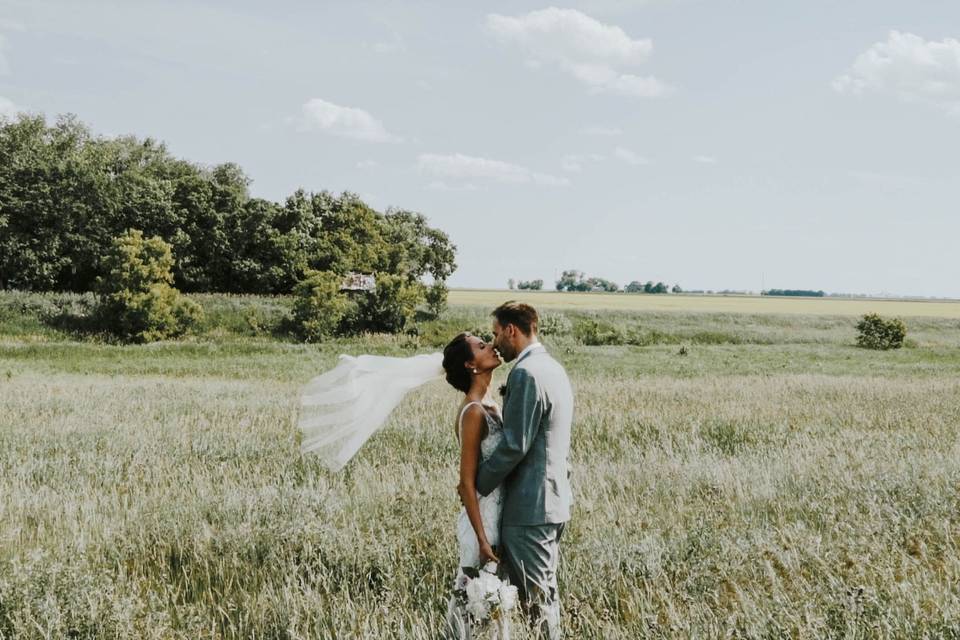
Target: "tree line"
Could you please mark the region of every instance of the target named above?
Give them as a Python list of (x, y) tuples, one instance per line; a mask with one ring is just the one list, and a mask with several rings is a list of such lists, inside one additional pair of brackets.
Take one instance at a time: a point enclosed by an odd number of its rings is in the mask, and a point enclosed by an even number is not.
[[(565, 270), (555, 284), (556, 291), (575, 292), (617, 292), (621, 290), (620, 286), (612, 281), (597, 277), (587, 277), (585, 273), (577, 270)], [(625, 293), (681, 293), (682, 289), (678, 283), (671, 287), (662, 282), (649, 281), (645, 283), (638, 281), (634, 281), (622, 288)], [(512, 278), (507, 281), (509, 289), (534, 290), (542, 290), (544, 284), (543, 280), (518, 281)]]
[(770, 289), (761, 292), (761, 295), (768, 296), (809, 297), (823, 297), (826, 295), (824, 291), (820, 290), (804, 290), (782, 289)]
[(173, 157), (162, 142), (130, 136), (99, 137), (73, 116), (62, 116), (49, 126), (43, 116), (23, 114), (12, 120), (0, 119), (0, 287), (40, 291), (89, 291), (110, 268), (104, 261), (116, 239), (130, 230), (139, 230), (145, 238), (158, 237), (171, 246), (173, 286), (185, 292), (288, 294), (311, 272), (387, 274), (413, 284), (430, 277), (437, 297), (446, 290), (443, 284), (456, 267), (455, 247), (445, 233), (429, 225), (423, 215), (400, 208), (377, 212), (355, 195), (297, 190), (281, 203), (249, 195), (250, 179), (232, 162), (208, 167)]

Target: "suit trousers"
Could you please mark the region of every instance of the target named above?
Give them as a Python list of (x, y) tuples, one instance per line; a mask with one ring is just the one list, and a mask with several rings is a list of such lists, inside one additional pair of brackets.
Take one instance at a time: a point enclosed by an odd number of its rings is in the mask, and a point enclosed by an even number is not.
[(501, 525), (502, 558), (506, 564), (512, 584), (517, 586), (521, 602), (529, 617), (534, 637), (555, 640), (561, 639), (560, 614), (560, 604), (557, 577), (560, 559), (559, 546), (565, 523), (536, 525)]

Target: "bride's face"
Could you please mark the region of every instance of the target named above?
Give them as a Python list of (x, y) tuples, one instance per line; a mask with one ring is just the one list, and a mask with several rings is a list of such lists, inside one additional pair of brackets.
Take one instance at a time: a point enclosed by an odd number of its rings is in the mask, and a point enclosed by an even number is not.
[(467, 339), (470, 345), (473, 356), (473, 362), (468, 364), (471, 368), (475, 368), (479, 371), (485, 371), (492, 370), (500, 366), (501, 361), (492, 345), (487, 343), (479, 337), (472, 336)]

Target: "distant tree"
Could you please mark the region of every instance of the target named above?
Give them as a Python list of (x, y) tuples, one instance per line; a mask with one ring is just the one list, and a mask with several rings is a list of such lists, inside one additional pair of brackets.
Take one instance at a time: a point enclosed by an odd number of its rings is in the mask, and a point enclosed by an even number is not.
[(684, 292), (683, 291), (679, 284), (676, 284), (672, 287), (671, 292), (677, 294)]
[(516, 288), (522, 290), (542, 290), (544, 282), (541, 278), (536, 280), (528, 281), (520, 281)]
[(127, 341), (143, 343), (182, 335), (202, 318), (202, 311), (198, 304), (184, 297), (172, 286), (173, 278), (172, 271), (173, 259), (170, 246), (159, 237), (145, 238), (140, 230), (131, 230), (114, 240), (104, 260), (105, 275), (97, 281), (98, 305), (95, 313), (97, 326)]
[(809, 297), (825, 297), (825, 292), (821, 290), (793, 290), (771, 289), (766, 291), (761, 292), (761, 295), (774, 296), (786, 296)]
[(645, 291), (644, 284), (638, 281), (633, 281), (624, 288), (624, 292), (631, 293), (642, 293)]
[(647, 281), (644, 285), (644, 293), (654, 293), (655, 285), (652, 281)]
[(589, 286), (591, 291), (598, 291), (615, 292), (619, 290), (619, 285), (611, 281), (602, 278), (594, 277), (586, 279), (586, 282)]
[(653, 288), (652, 292), (657, 294), (666, 293), (669, 291), (668, 286), (662, 282), (658, 282)]
[(515, 288), (516, 283), (514, 279), (510, 278), (509, 280), (508, 278), (508, 287), (510, 290), (514, 290)]
[(562, 273), (561, 277), (556, 283), (556, 289), (559, 291), (589, 291), (591, 286), (585, 282), (585, 273), (575, 270), (567, 270)]

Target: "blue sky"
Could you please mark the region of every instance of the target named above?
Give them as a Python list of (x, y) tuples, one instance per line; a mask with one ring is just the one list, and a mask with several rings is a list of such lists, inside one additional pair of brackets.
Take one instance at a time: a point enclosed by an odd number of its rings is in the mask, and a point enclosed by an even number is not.
[(508, 278), (553, 280), (560, 270), (574, 268), (619, 282), (660, 280), (700, 289), (814, 288), (835, 291), (960, 297), (960, 264), (955, 247), (960, 221), (960, 3), (944, 1), (590, 0), (559, 5), (524, 2), (336, 2), (0, 0), (0, 112), (74, 113), (102, 134), (130, 133), (165, 140), (173, 154), (207, 164), (235, 160), (249, 173), (254, 195), (280, 200), (297, 188), (355, 191), (379, 209), (392, 205), (419, 211), (450, 234), (460, 250), (453, 286), (504, 287)]

